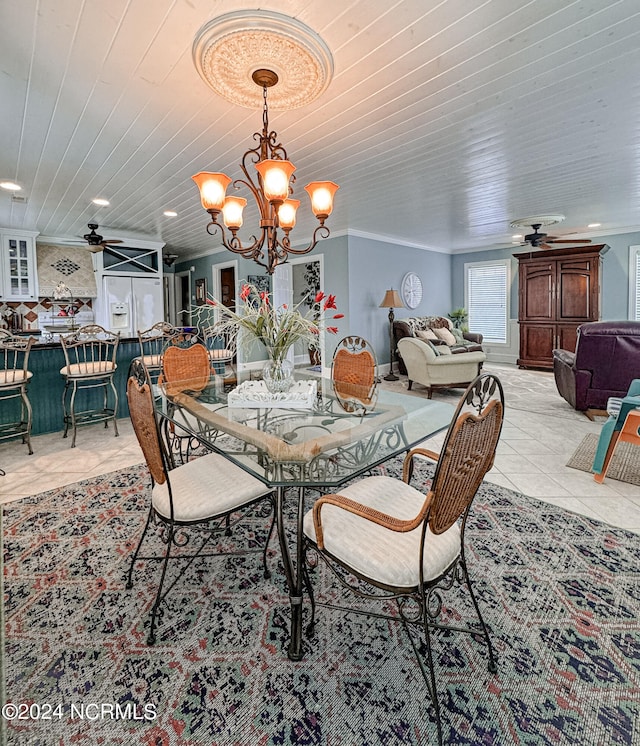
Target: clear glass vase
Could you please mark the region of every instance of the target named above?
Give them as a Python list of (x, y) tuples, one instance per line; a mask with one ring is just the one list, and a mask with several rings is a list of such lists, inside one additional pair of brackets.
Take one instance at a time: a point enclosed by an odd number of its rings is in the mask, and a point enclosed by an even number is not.
[(280, 393), (289, 391), (294, 381), (293, 376), (293, 365), (288, 359), (271, 359), (264, 365), (263, 372), (263, 379), (267, 388), (270, 393)]

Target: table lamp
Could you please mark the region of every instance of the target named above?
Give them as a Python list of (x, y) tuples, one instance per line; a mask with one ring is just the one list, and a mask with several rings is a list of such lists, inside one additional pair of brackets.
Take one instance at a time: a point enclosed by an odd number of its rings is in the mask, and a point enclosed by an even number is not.
[(384, 298), (379, 307), (384, 308), (389, 308), (389, 333), (390, 355), (390, 363), (389, 374), (384, 376), (384, 380), (391, 381), (396, 381), (400, 378), (393, 373), (393, 332), (394, 308), (398, 308), (405, 307), (397, 291), (393, 289), (390, 289), (385, 292)]

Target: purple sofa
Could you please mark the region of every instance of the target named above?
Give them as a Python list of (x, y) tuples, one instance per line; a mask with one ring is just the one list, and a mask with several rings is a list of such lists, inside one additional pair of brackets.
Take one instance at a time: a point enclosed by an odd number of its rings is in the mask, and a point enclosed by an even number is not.
[(640, 377), (640, 322), (626, 321), (602, 321), (583, 324), (579, 327), (575, 353), (564, 350), (553, 350), (553, 369), (557, 388), (562, 397), (575, 409), (581, 411), (592, 409), (605, 410), (608, 397), (624, 397), (633, 379)]

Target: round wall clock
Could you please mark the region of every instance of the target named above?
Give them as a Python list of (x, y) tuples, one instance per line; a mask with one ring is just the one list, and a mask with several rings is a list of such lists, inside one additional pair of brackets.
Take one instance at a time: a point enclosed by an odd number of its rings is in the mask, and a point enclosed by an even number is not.
[(401, 284), (401, 292), (402, 298), (406, 306), (411, 309), (415, 308), (420, 304), (422, 297), (422, 284), (418, 275), (413, 272), (409, 272), (404, 277)]

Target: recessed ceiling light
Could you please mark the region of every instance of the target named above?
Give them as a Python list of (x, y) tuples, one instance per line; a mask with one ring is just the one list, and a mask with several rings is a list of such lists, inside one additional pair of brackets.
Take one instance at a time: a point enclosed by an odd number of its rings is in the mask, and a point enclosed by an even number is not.
[(163, 212), (164, 215), (168, 217), (175, 217), (179, 214), (175, 211), (169, 210), (167, 210)]
[(590, 228), (594, 228), (601, 227), (601, 223), (591, 223), (586, 227)]
[(103, 198), (96, 198), (91, 200), (93, 203), (99, 206), (107, 206), (111, 203), (109, 201)]
[(0, 181), (0, 187), (6, 190), (13, 191), (19, 191), (23, 188), (16, 183), (11, 181)]

